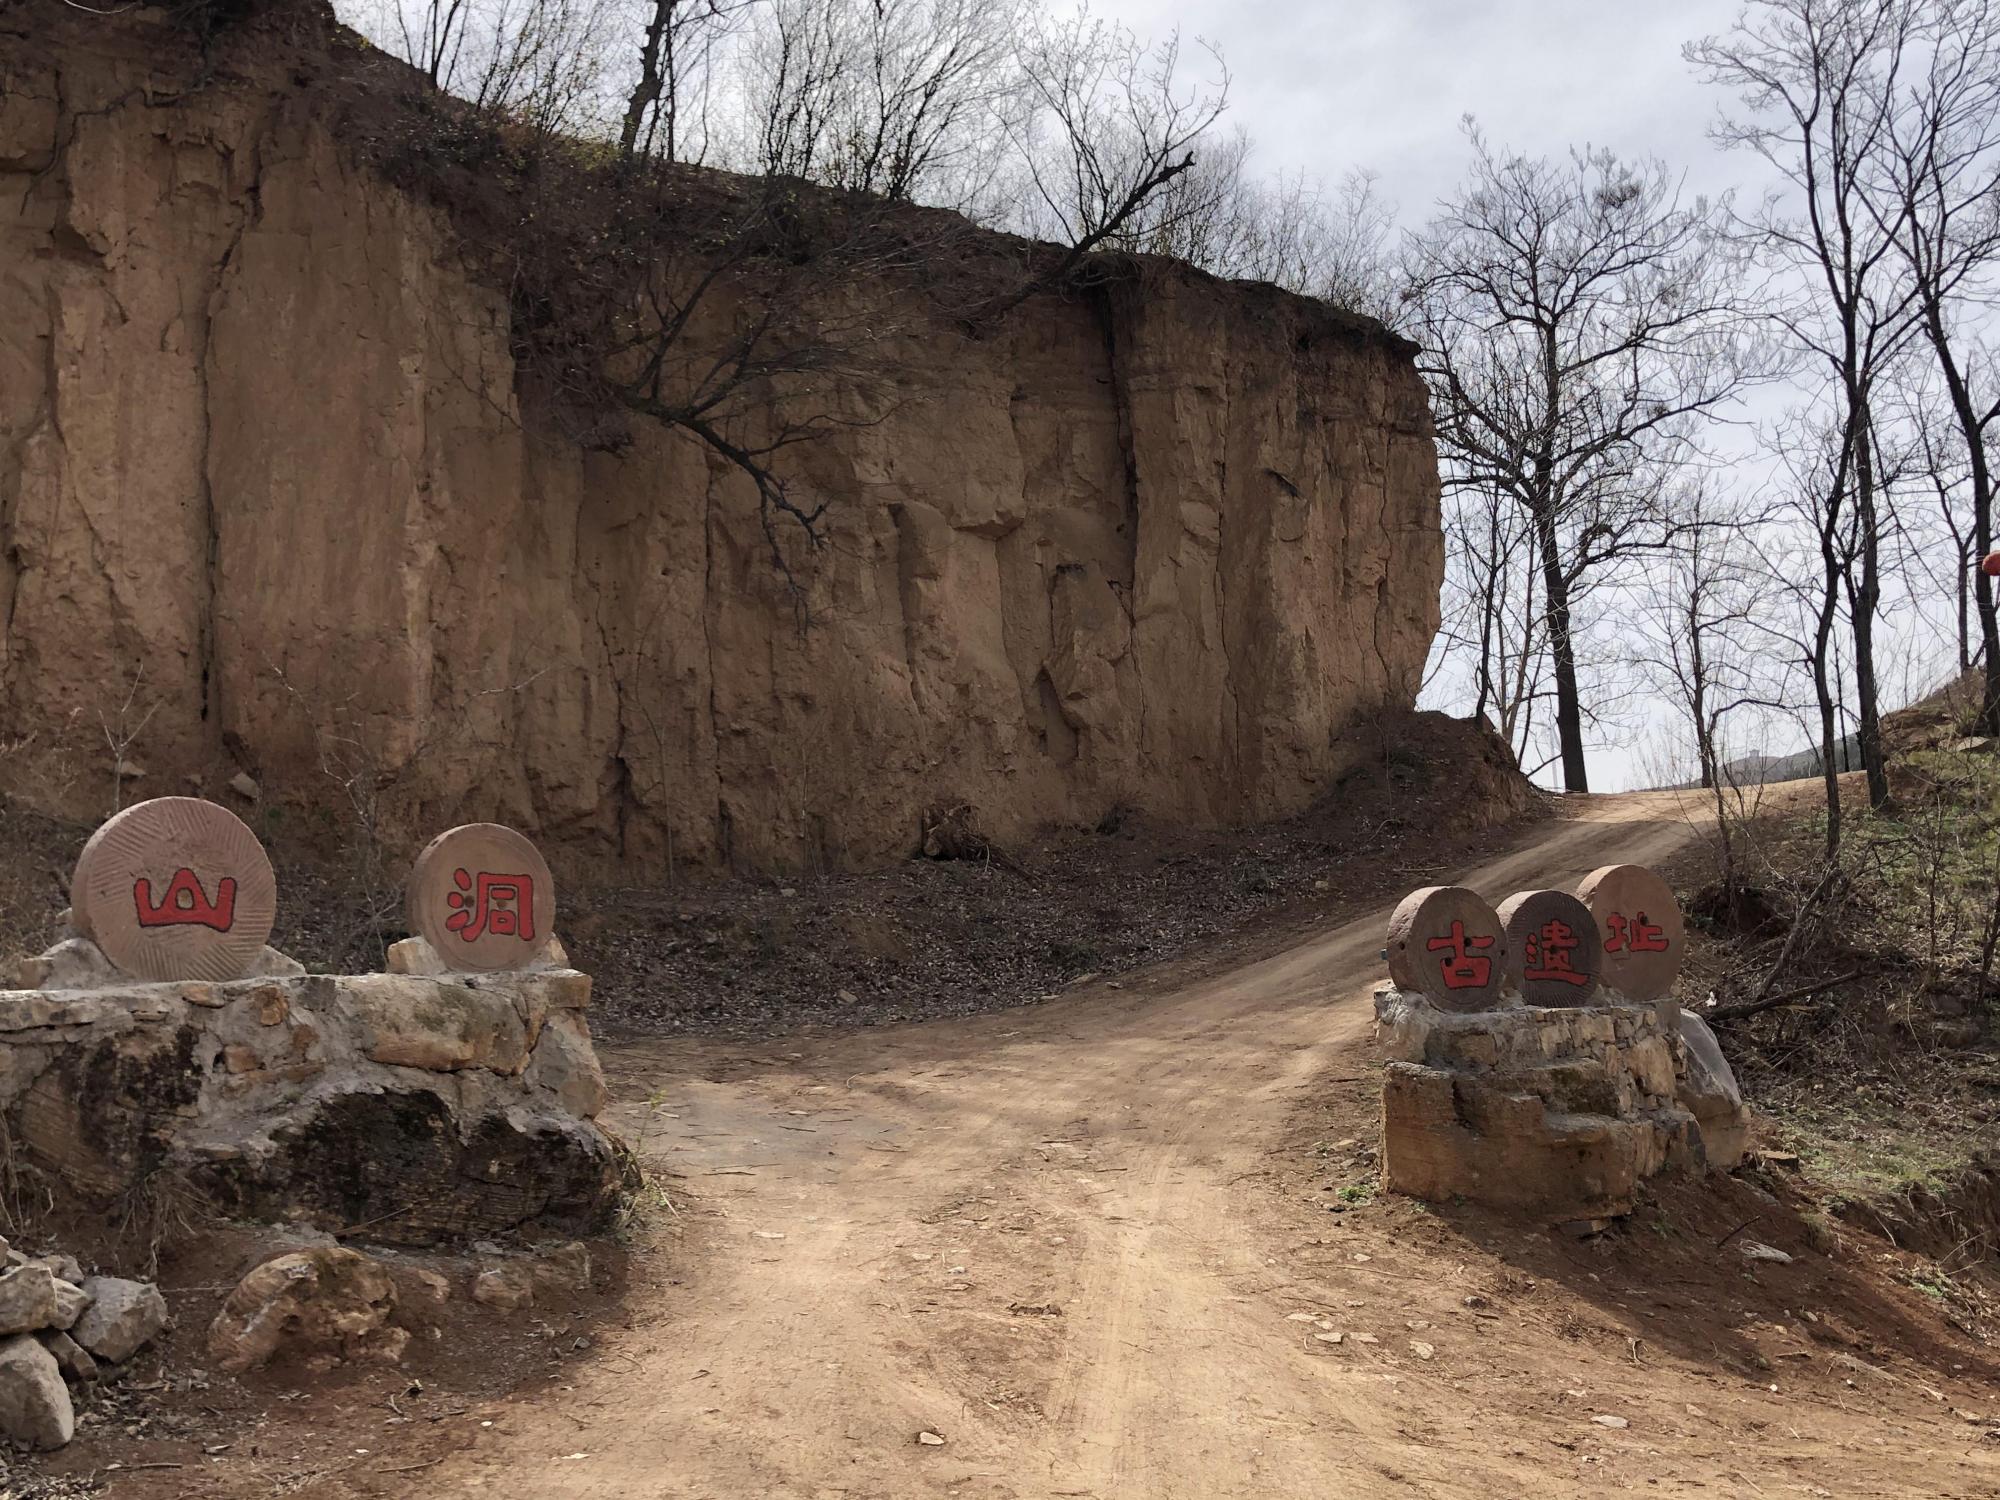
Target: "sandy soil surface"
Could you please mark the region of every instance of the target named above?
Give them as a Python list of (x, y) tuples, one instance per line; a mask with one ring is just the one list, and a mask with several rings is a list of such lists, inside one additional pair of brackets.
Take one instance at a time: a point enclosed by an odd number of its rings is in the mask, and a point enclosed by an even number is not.
[[(775, 1056), (719, 1044), (650, 1043), (610, 1057), (625, 1130), (688, 1188), (677, 1252), (639, 1276), (629, 1327), (611, 1332), (568, 1390), (495, 1407), (495, 1426), (424, 1475), (427, 1493), (594, 1497), (751, 1496), (1582, 1495), (1652, 1487), (1731, 1494), (1978, 1495), (2000, 1494), (2000, 1445), (1968, 1419), (1993, 1407), (1978, 1351), (1937, 1345), (1934, 1370), (1888, 1369), (1894, 1332), (1831, 1316), (1874, 1360), (1801, 1336), (1803, 1360), (1782, 1346), (1850, 1272), (1813, 1254), (1754, 1277), (1718, 1252), (1713, 1290), (1648, 1309), (1643, 1244), (1563, 1258), (1602, 1325), (1580, 1320), (1508, 1255), (1548, 1243), (1469, 1218), (1462, 1229), (1424, 1214), (1332, 1214), (1288, 1189), (1312, 1108), (1372, 1070), (1370, 1003), (1384, 914), (1375, 913), (1256, 964), (1199, 978), (1169, 971), (1025, 1012), (857, 1036)], [(1599, 798), (1468, 877), (1484, 892), (1573, 881), (1601, 862), (1660, 858), (1690, 834), (1675, 797)], [(1922, 1318), (1922, 1308), (1876, 1307), (1882, 1319)]]
[[(1667, 1185), (1619, 1230), (1591, 1241), (1372, 1195), (1376, 1066), (1370, 1003), (1387, 907), (1251, 962), (1179, 963), (1021, 1011), (759, 1045), (713, 1038), (652, 1041), (608, 1051), (619, 1128), (641, 1149), (665, 1192), (633, 1254), (623, 1307), (557, 1375), (479, 1404), (453, 1425), (381, 1435), (356, 1458), (275, 1491), (250, 1466), (128, 1478), (133, 1495), (361, 1494), (658, 1500), (662, 1497), (1592, 1496), (1627, 1490), (1745, 1496), (2000, 1495), (2000, 1392), (1991, 1355), (1900, 1279), (1898, 1253), (1868, 1238), (1806, 1225), (1780, 1183), (1732, 1178)], [(1580, 801), (1465, 878), (1487, 894), (1575, 880), (1602, 862), (1659, 860), (1692, 837), (1699, 804), (1656, 793)], [(1738, 1242), (1750, 1237), (1793, 1254), (1786, 1266), (1745, 1260)]]

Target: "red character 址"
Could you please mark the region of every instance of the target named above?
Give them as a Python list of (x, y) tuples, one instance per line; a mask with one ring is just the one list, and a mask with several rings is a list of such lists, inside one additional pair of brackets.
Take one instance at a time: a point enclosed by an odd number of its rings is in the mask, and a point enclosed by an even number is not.
[(1481, 956), (1478, 950), (1492, 949), (1495, 940), (1492, 934), (1477, 936), (1468, 935), (1463, 921), (1454, 919), (1448, 936), (1431, 938), (1426, 945), (1429, 951), (1447, 953), (1440, 963), (1444, 985), (1450, 989), (1477, 988), (1486, 986), (1491, 978), (1492, 956)]
[(454, 871), (453, 880), (458, 889), (448, 894), (448, 903), (455, 909), (445, 926), (469, 944), (485, 933), (535, 940), (532, 877), (522, 874), (505, 875), (479, 872), (475, 881), (471, 872), (462, 867)]
[(1669, 944), (1662, 927), (1647, 922), (1645, 911), (1639, 911), (1632, 919), (1617, 913), (1610, 914), (1605, 920), (1611, 934), (1603, 946), (1607, 952), (1643, 953), (1668, 951)]

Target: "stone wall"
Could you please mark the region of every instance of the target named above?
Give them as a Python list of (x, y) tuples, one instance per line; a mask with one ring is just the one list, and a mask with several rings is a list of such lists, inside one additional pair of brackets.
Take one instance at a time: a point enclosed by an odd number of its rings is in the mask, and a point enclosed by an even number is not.
[(475, 274), (445, 218), (356, 166), (328, 126), (329, 96), (369, 85), (325, 56), (220, 55), (201, 78), (155, 9), (76, 20), (52, 5), (0, 33), (0, 699), (12, 790), (43, 797), (78, 788), (101, 813), (105, 723), (144, 726), (131, 747), (144, 794), (224, 789), (243, 772), (314, 819), (344, 815), (357, 777), (402, 832), (489, 818), (533, 832), (555, 854), (766, 867), (874, 864), (914, 849), (927, 806), (967, 801), (987, 832), (1008, 839), (1050, 820), (1094, 821), (1113, 805), (1214, 825), (1298, 810), (1355, 758), (1346, 727), (1412, 703), (1437, 619), (1443, 554), (1429, 413), (1407, 344), (1317, 303), (1155, 262), (1075, 296), (1034, 295), (984, 336), (906, 308), (888, 394), (836, 393), (855, 423), (788, 452), (786, 475), (806, 500), (829, 502), (829, 544), (812, 565), (806, 633), (771, 566), (748, 480), (689, 440), (645, 426), (619, 454), (578, 448), (518, 396), (505, 295)]
[(1734, 1167), (1745, 1149), (1747, 1117), (1729, 1079), (1729, 1099), (1722, 1098), (1720, 1078), (1689, 1057), (1676, 1004), (1621, 1004), (1615, 995), (1588, 1006), (1561, 1008), (1522, 1006), (1465, 1013), (1442, 1012), (1420, 996), (1387, 988), (1376, 1001), (1388, 1055), (1383, 1086), (1383, 1162), (1386, 1187), (1432, 1201), (1469, 1200), (1554, 1221), (1590, 1221), (1630, 1212), (1638, 1184), (1670, 1167)]
[[(117, 1203), (169, 1170), (221, 1212), (302, 1222), (387, 1243), (421, 1244), (522, 1230), (578, 1233), (600, 1228), (621, 1192), (614, 1147), (594, 1122), (606, 1096), (584, 1013), (591, 981), (566, 968), (488, 975), (306, 975), (279, 961), (268, 976), (223, 983), (96, 983), (93, 988), (0, 990), (0, 1121), (13, 1162), (44, 1171), (82, 1202)], [(60, 972), (35, 959), (25, 977), (49, 984), (85, 977), (91, 966), (74, 938), (60, 950)]]

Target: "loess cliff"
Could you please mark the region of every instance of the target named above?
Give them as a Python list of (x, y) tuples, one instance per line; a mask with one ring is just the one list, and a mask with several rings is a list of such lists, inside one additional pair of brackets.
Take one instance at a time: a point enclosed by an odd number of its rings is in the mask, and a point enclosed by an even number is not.
[(225, 788), (247, 771), (270, 808), (373, 821), (400, 839), (481, 817), (532, 830), (577, 869), (596, 857), (774, 869), (870, 866), (912, 851), (927, 808), (962, 804), (999, 839), (1124, 807), (1206, 825), (1267, 818), (1307, 806), (1366, 749), (1365, 724), (1411, 706), (1436, 625), (1443, 554), (1428, 404), (1406, 344), (1308, 300), (1151, 261), (1022, 301), (979, 337), (921, 307), (907, 308), (889, 393), (841, 397), (861, 416), (781, 455), (788, 479), (826, 507), (826, 544), (806, 560), (804, 617), (774, 568), (749, 479), (691, 438), (642, 422), (615, 452), (581, 446), (522, 392), (506, 292), (436, 203), (393, 185), (348, 149), (309, 67), (187, 61), (154, 11), (83, 26), (33, 5), (0, 15), (0, 773), (16, 796), (102, 806), (120, 746), (134, 796)]

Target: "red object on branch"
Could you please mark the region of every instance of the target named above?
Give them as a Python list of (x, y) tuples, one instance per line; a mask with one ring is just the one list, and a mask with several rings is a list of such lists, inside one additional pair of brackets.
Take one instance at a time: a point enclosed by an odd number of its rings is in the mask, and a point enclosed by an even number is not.
[(1995, 551), (1986, 555), (1979, 564), (1980, 568), (1987, 576), (2000, 578), (2000, 551)]

